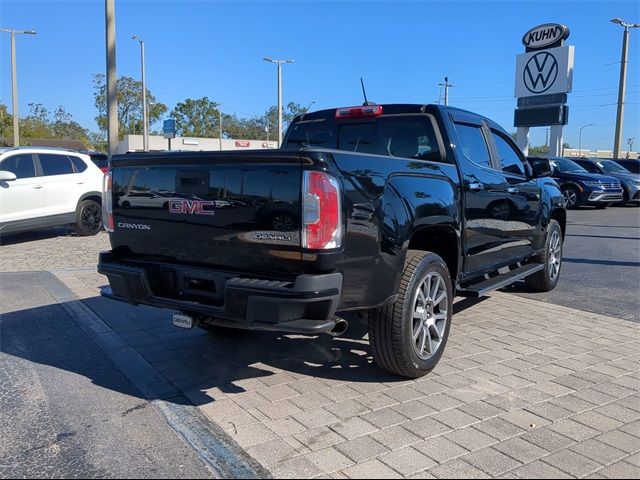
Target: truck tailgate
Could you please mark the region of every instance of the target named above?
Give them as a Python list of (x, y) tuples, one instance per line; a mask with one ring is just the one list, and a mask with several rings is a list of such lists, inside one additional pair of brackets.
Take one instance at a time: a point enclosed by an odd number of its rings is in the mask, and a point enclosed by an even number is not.
[(110, 235), (114, 254), (125, 257), (155, 258), (164, 261), (248, 272), (287, 276), (298, 273), (301, 267), (300, 225), (301, 207), (301, 162), (298, 152), (255, 151), (250, 152), (199, 152), (179, 158), (152, 154), (115, 156), (113, 163), (113, 196), (114, 232)]

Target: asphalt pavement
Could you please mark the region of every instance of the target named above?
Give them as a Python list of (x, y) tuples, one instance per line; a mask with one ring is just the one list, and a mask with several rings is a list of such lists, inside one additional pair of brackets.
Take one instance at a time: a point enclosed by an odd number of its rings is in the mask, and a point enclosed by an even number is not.
[(568, 211), (567, 234), (564, 246), (562, 271), (559, 283), (554, 291), (542, 294), (528, 292), (523, 282), (506, 289), (505, 291), (541, 301), (614, 317), (640, 322), (640, 207), (628, 206), (624, 207), (610, 207), (605, 210), (599, 210), (589, 207)]
[(28, 477), (37, 478), (64, 477), (93, 478), (97, 477), (134, 478), (162, 477), (167, 478), (214, 478), (213, 473), (169, 425), (159, 411), (114, 366), (104, 353), (79, 327), (66, 310), (50, 295), (51, 287), (43, 284), (42, 279), (52, 275), (45, 272), (0, 274), (0, 366), (0, 430), (2, 434), (0, 445), (0, 478)]

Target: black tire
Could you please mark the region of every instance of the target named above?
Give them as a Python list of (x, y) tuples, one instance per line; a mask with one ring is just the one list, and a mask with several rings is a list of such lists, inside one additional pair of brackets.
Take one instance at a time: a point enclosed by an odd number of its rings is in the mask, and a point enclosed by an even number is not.
[(102, 229), (102, 209), (101, 204), (93, 200), (82, 200), (77, 208), (76, 217), (76, 222), (74, 226), (74, 229), (79, 236), (92, 236), (98, 234)]
[(125, 208), (127, 209), (131, 208), (131, 205), (129, 201), (124, 201), (122, 205), (124, 209)]
[[(453, 297), (452, 283), (448, 269), (442, 258), (432, 252), (408, 250), (398, 295), (395, 303), (368, 311), (368, 323), (369, 337), (373, 358), (377, 365), (388, 372), (410, 378), (422, 377), (431, 371), (438, 363), (446, 346), (451, 324)], [(416, 318), (417, 313), (418, 291), (424, 282), (437, 277), (443, 289), (441, 293), (438, 286), (434, 286), (437, 298), (446, 291), (446, 298), (436, 305), (430, 306), (425, 314), (432, 315), (436, 324), (427, 327), (425, 318)], [(428, 358), (421, 357), (416, 349), (421, 340), (421, 332), (428, 332), (431, 340), (434, 328), (441, 328), (436, 332), (440, 337), (438, 346), (431, 349)], [(444, 325), (437, 326), (437, 316), (444, 316)], [(426, 340), (421, 343), (423, 353)], [(442, 311), (443, 305), (446, 311)]]
[(575, 187), (570, 186), (566, 186), (562, 188), (562, 194), (565, 200), (566, 208), (569, 209), (576, 209), (581, 206), (581, 202), (580, 193)]
[[(553, 290), (556, 286), (560, 276), (562, 264), (561, 260), (562, 258), (563, 241), (561, 228), (558, 222), (552, 219), (549, 224), (545, 241), (545, 247), (544, 252), (537, 258), (538, 262), (543, 263), (545, 268), (525, 278), (525, 282), (528, 287), (534, 291), (539, 292), (547, 292)], [(556, 239), (559, 239), (559, 245), (555, 246)]]

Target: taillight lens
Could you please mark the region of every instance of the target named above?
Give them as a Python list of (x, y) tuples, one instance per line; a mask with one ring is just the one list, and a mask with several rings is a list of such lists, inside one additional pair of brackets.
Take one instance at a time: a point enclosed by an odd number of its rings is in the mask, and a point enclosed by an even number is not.
[(104, 175), (103, 184), (103, 197), (102, 201), (103, 215), (103, 226), (107, 232), (113, 232), (114, 230), (113, 208), (112, 201), (112, 176), (110, 172), (108, 172)]
[(331, 249), (340, 247), (342, 236), (342, 220), (340, 196), (340, 187), (337, 179), (326, 173), (317, 171), (305, 171), (303, 181), (303, 199), (302, 247), (309, 249)]

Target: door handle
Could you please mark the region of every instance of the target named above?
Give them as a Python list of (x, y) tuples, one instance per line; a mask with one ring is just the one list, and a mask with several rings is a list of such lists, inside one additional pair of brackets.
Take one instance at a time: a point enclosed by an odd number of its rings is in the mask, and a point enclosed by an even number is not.
[(33, 185), (32, 188), (35, 189), (39, 189), (43, 188), (43, 185)]
[(484, 184), (480, 182), (471, 182), (473, 183), (469, 183), (468, 188), (469, 190), (474, 191), (480, 191), (484, 189)]
[(78, 185), (80, 185), (84, 184), (84, 181), (80, 181), (76, 182)]
[(519, 192), (518, 188), (514, 187), (510, 187), (508, 188), (507, 189), (507, 193), (511, 194), (515, 194), (519, 193)]

